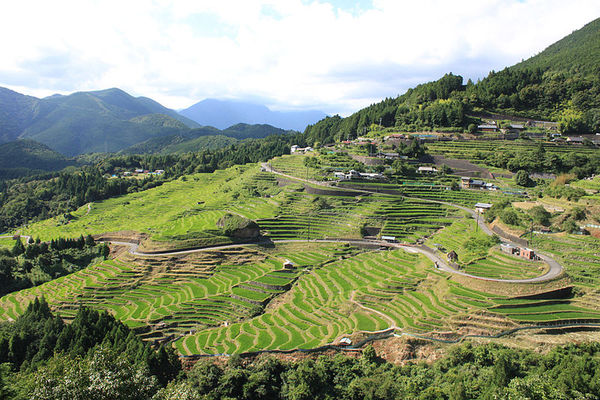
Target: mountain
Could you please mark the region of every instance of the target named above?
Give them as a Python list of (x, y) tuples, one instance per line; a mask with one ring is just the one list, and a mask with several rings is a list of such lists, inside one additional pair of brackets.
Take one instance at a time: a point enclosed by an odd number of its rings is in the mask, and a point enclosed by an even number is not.
[(285, 129), (290, 129), (301, 131), (305, 129), (308, 124), (314, 123), (327, 115), (320, 111), (272, 111), (266, 106), (246, 102), (229, 100), (206, 99), (197, 103), (186, 109), (180, 111), (180, 114), (202, 125), (208, 125), (223, 129), (238, 123), (257, 124), (267, 124)]
[(132, 96), (117, 88), (90, 92), (79, 92), (66, 96), (56, 95), (41, 99), (24, 95), (0, 87), (0, 142), (6, 142), (21, 138), (29, 138), (44, 144), (66, 155), (75, 155), (88, 152), (115, 151), (154, 137), (176, 134), (199, 126), (198, 124), (148, 98)]
[(389, 98), (365, 108), (346, 118), (337, 116), (329, 117), (305, 128), (308, 143), (317, 142), (326, 143), (355, 137), (369, 130), (374, 124), (406, 131), (424, 131), (445, 129), (460, 133), (478, 120), (471, 117), (487, 111), (510, 116), (557, 121), (561, 132), (567, 135), (600, 132), (600, 19), (596, 19), (527, 60), (498, 72), (493, 71), (484, 79), (476, 83), (469, 81), (465, 84), (461, 76), (450, 73), (436, 81), (420, 85), (395, 98)]
[(263, 138), (272, 135), (281, 135), (291, 133), (294, 131), (288, 131), (265, 124), (257, 125), (241, 124), (237, 124), (226, 129), (222, 130), (209, 126), (193, 129), (186, 133), (172, 135), (152, 138), (124, 149), (120, 153), (129, 154), (138, 154), (159, 153), (163, 154), (193, 152), (204, 150), (215, 150), (235, 143), (239, 140), (254, 138)]
[(18, 93), (6, 88), (0, 87), (0, 143), (12, 141), (16, 139), (19, 135), (33, 119), (40, 100), (34, 97), (28, 96)]
[(42, 172), (57, 171), (62, 169), (68, 166), (77, 165), (75, 160), (69, 159), (45, 145), (28, 139), (9, 142), (0, 145), (0, 179), (10, 179)]

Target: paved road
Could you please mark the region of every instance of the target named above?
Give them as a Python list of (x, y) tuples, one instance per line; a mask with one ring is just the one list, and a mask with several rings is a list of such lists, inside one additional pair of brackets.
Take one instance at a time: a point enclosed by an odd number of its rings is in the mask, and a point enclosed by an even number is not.
[[(25, 239), (25, 243), (26, 242), (30, 239), (30, 236), (26, 235), (20, 235), (19, 234), (20, 238)], [(12, 239), (13, 237), (13, 235), (6, 235), (4, 236), (0, 236), (0, 239)]]

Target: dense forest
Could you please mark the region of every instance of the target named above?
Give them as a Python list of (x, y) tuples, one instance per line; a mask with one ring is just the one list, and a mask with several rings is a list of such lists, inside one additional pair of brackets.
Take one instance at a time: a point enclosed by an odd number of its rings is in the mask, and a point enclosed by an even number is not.
[[(4, 363), (0, 371), (0, 399), (88, 399), (92, 400), (127, 399), (183, 400), (222, 399), (288, 399), (292, 400), (311, 399), (437, 399), (595, 399), (600, 397), (600, 343), (559, 346), (543, 354), (532, 351), (508, 348), (493, 344), (477, 345), (467, 343), (448, 348), (444, 357), (432, 363), (409, 362), (404, 365), (394, 365), (378, 357), (373, 347), (367, 346), (358, 358), (338, 354), (333, 357), (322, 356), (289, 363), (267, 355), (253, 361), (232, 355), (225, 364), (217, 364), (211, 359), (200, 361), (189, 371), (181, 371), (180, 362), (172, 351), (164, 347), (152, 348), (109, 314), (81, 308), (69, 325), (53, 314), (45, 301), (36, 299), (16, 321), (0, 325), (0, 362)], [(418, 345), (420, 341), (412, 339), (410, 345)]]
[(68, 324), (53, 314), (45, 300), (36, 299), (16, 321), (0, 325), (0, 363), (2, 363), (0, 385), (0, 399), (109, 399), (124, 398), (147, 399), (162, 386), (176, 377), (181, 369), (181, 365), (172, 348), (160, 346), (156, 349), (144, 342), (124, 325), (105, 312), (99, 312), (84, 307), (80, 308), (72, 321)]
[(367, 131), (372, 124), (409, 131), (449, 128), (454, 131), (464, 131), (474, 121), (470, 116), (485, 111), (490, 111), (529, 118), (558, 121), (562, 133), (591, 133), (600, 131), (600, 18), (551, 46), (539, 54), (521, 63), (498, 72), (493, 71), (484, 79), (476, 83), (469, 81), (465, 83), (460, 75), (447, 74), (437, 81), (420, 85), (395, 98), (388, 98), (344, 118), (338, 116), (328, 117), (313, 125), (309, 125), (305, 131), (309, 143), (328, 143), (345, 139), (353, 139)]
[(30, 238), (26, 247), (20, 239), (16, 240), (12, 250), (0, 249), (0, 297), (11, 292), (38, 285), (43, 283), (85, 268), (101, 259), (106, 259), (109, 254), (110, 250), (106, 243), (96, 244), (93, 238), (89, 235), (85, 237), (81, 236), (77, 239), (67, 239), (61, 238), (42, 243), (39, 239)]

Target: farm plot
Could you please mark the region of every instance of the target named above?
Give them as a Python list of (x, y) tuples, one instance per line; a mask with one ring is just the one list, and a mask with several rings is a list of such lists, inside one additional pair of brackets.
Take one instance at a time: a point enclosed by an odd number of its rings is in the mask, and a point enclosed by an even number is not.
[(77, 237), (82, 234), (97, 234), (125, 230), (149, 233), (152, 239), (158, 241), (169, 241), (180, 238), (203, 237), (216, 228), (216, 221), (229, 210), (230, 204), (233, 211), (251, 218), (258, 217), (264, 218), (274, 216), (279, 203), (263, 197), (268, 194), (274, 195), (280, 191), (271, 175), (260, 172), (257, 164), (248, 164), (214, 172), (190, 175), (143, 192), (129, 194), (95, 203), (89, 212), (86, 205), (72, 213), (73, 218), (65, 225), (55, 218), (35, 223), (25, 228), (27, 234), (46, 240), (59, 237)]
[(436, 230), (452, 223), (452, 219), (448, 218), (454, 210), (438, 204), (425, 202), (420, 200), (413, 199), (400, 198), (396, 200), (382, 201), (380, 207), (375, 213), (374, 220), (380, 219), (382, 223), (381, 235), (393, 236), (400, 240), (410, 242), (429, 235)]
[(576, 284), (587, 289), (596, 289), (600, 283), (600, 240), (591, 236), (571, 235), (562, 233), (549, 235), (535, 234), (532, 246), (540, 249), (551, 255), (562, 265), (565, 267), (566, 271)]
[[(574, 147), (569, 145), (561, 145), (554, 143), (528, 140), (524, 141), (476, 141), (472, 140), (470, 141), (434, 142), (427, 144), (428, 151), (433, 154), (440, 154), (450, 158), (468, 159), (476, 162), (481, 161), (490, 154), (505, 151), (534, 151), (541, 142), (544, 149), (547, 154), (562, 154), (574, 151)], [(578, 153), (590, 154), (596, 151), (592, 148), (580, 147), (575, 147)]]
[[(119, 260), (110, 260), (36, 287), (7, 295), (0, 299), (0, 320), (14, 319), (23, 312), (27, 304), (36, 297), (44, 296), (55, 310), (64, 318), (71, 318), (81, 305), (107, 310), (132, 328), (144, 327), (143, 337), (155, 339), (178, 336), (188, 332), (238, 321), (260, 312), (265, 304), (274, 297), (289, 290), (301, 270), (282, 270), (282, 256), (288, 258), (288, 254), (279, 255), (274, 249), (265, 253), (258, 247), (243, 249), (229, 249), (181, 257), (135, 258), (127, 253)], [(295, 259), (299, 264), (331, 258), (335, 246), (314, 244), (303, 248), (307, 254)]]
[(364, 253), (351, 258), (331, 264), (301, 276), (286, 296), (287, 301), (279, 304), (277, 308), (269, 309), (263, 314), (250, 320), (225, 327), (213, 328), (181, 339), (175, 344), (182, 353), (191, 348), (201, 349), (205, 353), (216, 353), (229, 351), (238, 352), (270, 348), (275, 349), (310, 348), (333, 341), (341, 335), (363, 330), (370, 331), (387, 328), (390, 324), (380, 315), (359, 308), (351, 301), (355, 291), (365, 288), (389, 277), (402, 274), (416, 263), (420, 263), (420, 257), (399, 251), (388, 252)]
[(323, 180), (327, 173), (319, 167), (317, 168), (310, 166), (304, 166), (304, 160), (308, 157), (312, 157), (314, 156), (296, 155), (285, 155), (283, 156), (274, 158), (268, 162), (274, 170), (282, 173), (288, 175), (304, 179), (315, 180)]
[(509, 255), (502, 252), (496, 248), (490, 251), (486, 257), (472, 262), (465, 265), (464, 272), (478, 276), (500, 279), (524, 279), (542, 275), (547, 271), (548, 267), (544, 262), (537, 261), (530, 261), (519, 257), (515, 255)]
[(279, 215), (275, 218), (259, 220), (257, 224), (273, 239), (294, 239), (298, 238), (309, 239), (330, 237), (355, 238), (360, 237), (360, 223), (373, 212), (376, 204), (368, 199), (360, 199), (352, 197), (326, 196), (309, 195), (301, 192), (288, 192), (279, 209)]

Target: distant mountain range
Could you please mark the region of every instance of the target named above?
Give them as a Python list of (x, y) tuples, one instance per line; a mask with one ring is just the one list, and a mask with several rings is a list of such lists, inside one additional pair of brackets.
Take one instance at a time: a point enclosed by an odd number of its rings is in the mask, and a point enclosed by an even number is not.
[(61, 153), (70, 156), (83, 153), (108, 151), (113, 152), (153, 137), (172, 134), (200, 126), (198, 124), (148, 98), (131, 96), (120, 89), (112, 89), (89, 92), (79, 92), (66, 96), (56, 95), (42, 99), (23, 95), (5, 88), (0, 88), (0, 142), (7, 142), (21, 138), (31, 139), (44, 144)]
[(153, 138), (152, 138), (124, 149), (119, 153), (128, 154), (137, 154), (160, 153), (164, 154), (175, 153), (193, 152), (207, 149), (212, 150), (224, 147), (236, 143), (240, 140), (251, 138), (262, 138), (272, 135), (280, 135), (294, 132), (274, 127), (266, 124), (252, 125), (240, 123), (223, 130), (208, 126), (189, 130), (189, 132)]
[[(229, 124), (225, 133), (210, 126), (204, 126), (146, 97), (134, 97), (117, 88), (98, 91), (79, 92), (68, 95), (55, 95), (41, 99), (25, 95), (0, 87), (0, 144), (20, 139), (30, 139), (46, 145), (53, 150), (68, 156), (94, 152), (116, 152), (126, 149), (127, 154), (137, 150), (154, 153), (170, 151), (162, 147), (176, 145), (177, 152), (190, 151), (221, 147), (240, 139), (264, 137), (273, 134), (281, 134), (287, 131), (268, 125)], [(194, 143), (190, 141), (208, 135), (225, 135), (226, 139), (198, 139)]]
[(266, 106), (246, 102), (229, 100), (205, 99), (178, 113), (196, 122), (201, 125), (213, 126), (220, 129), (224, 129), (238, 123), (255, 124), (267, 124), (284, 129), (290, 129), (303, 132), (307, 125), (312, 124), (327, 116), (326, 114), (320, 111), (311, 110), (307, 111), (272, 111)]

